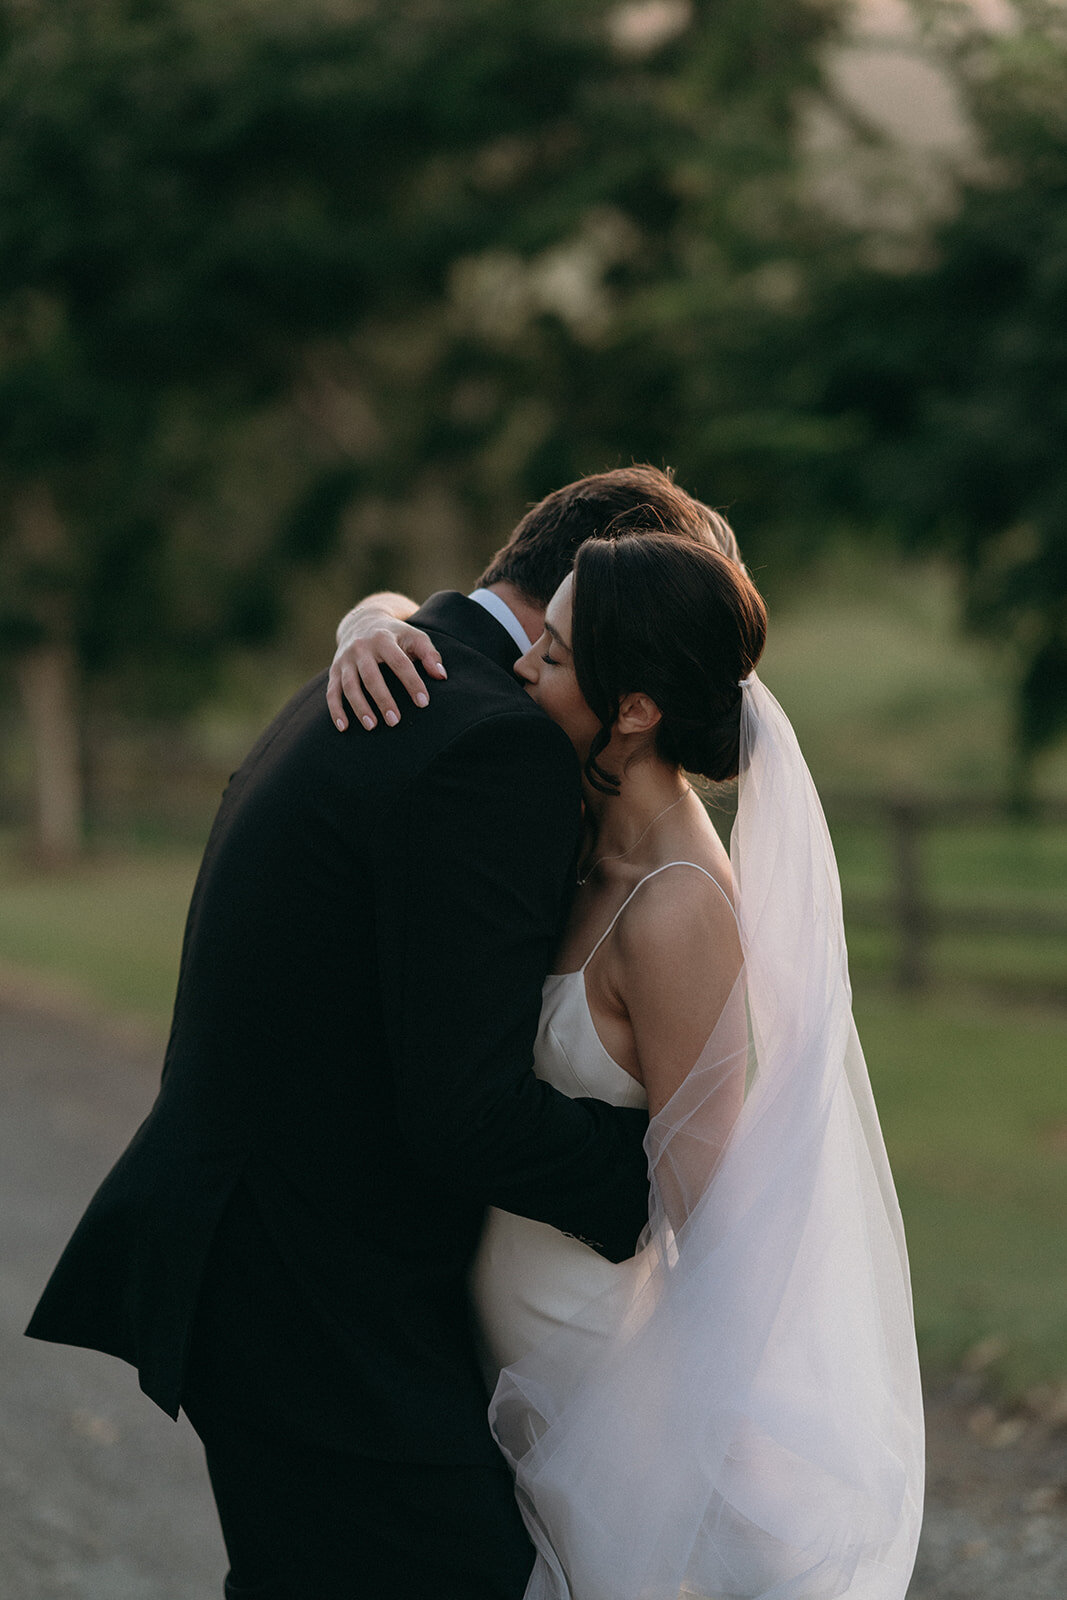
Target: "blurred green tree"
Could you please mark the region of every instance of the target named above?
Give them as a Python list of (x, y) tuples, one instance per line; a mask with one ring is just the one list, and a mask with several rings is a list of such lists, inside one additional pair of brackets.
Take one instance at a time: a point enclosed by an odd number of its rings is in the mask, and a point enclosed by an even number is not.
[(782, 341), (796, 339), (807, 315), (811, 284), (841, 226), (812, 206), (804, 181), (799, 126), (812, 98), (826, 92), (820, 52), (840, 31), (840, 7), (803, 0), (696, 0), (690, 3), (501, 7), (467, 2), (424, 35), (436, 67), (432, 95), (463, 106), (470, 131), (428, 169), (456, 225), (433, 294), (380, 307), (346, 346), (381, 425), (373, 482), (382, 495), (403, 497), (420, 478), (453, 503), (479, 552), (511, 524), (520, 505), (581, 474), (637, 458), (673, 463), (686, 483), (724, 504), (744, 502), (750, 551), (787, 536), (798, 542), (797, 492), (808, 458), (836, 448), (837, 423), (799, 404), (779, 355)]
[(813, 328), (812, 348), (823, 351), (821, 408), (852, 442), (824, 475), (818, 492), (868, 523), (892, 524), (910, 549), (947, 553), (960, 576), (965, 619), (974, 630), (1001, 643), (1009, 655), (1017, 691), (1018, 788), (1022, 799), (1032, 781), (1034, 756), (1067, 730), (1067, 22), (1062, 7), (1042, 0), (1014, 0), (1011, 21), (990, 32), (955, 7), (922, 8), (929, 48), (951, 78), (974, 131), (976, 147), (955, 207), (927, 239), (926, 259), (904, 271), (856, 267), (830, 275)]
[[(802, 268), (823, 236), (797, 204), (795, 130), (801, 94), (818, 88), (817, 50), (836, 28), (834, 8), (814, 0), (663, 0), (629, 5), (599, 0), (373, 0), (354, 9), (326, 0), (66, 0), (0, 0), (0, 648), (16, 665), (37, 753), (40, 848), (55, 857), (76, 849), (79, 831), (78, 699), (110, 681), (174, 708), (205, 692), (223, 649), (277, 628), (286, 571), (324, 557), (353, 499), (451, 509), (483, 544), (511, 521), (518, 502), (576, 474), (634, 455), (674, 460), (725, 497), (771, 503), (785, 486), (764, 468), (823, 448), (833, 424), (798, 423), (761, 391), (776, 323), (802, 305)], [(260, 510), (235, 531), (212, 506), (243, 422), (283, 400), (310, 423), (321, 471), (268, 473)]]
[(0, 648), (14, 661), (36, 753), (38, 849), (51, 860), (71, 855), (80, 843), (82, 801), (78, 699), (109, 673), (134, 663), (178, 703), (203, 691), (225, 643), (262, 636), (277, 619), (278, 552), (269, 517), (249, 549), (202, 537), (188, 511), (211, 485), (210, 433), (225, 435), (233, 411), (259, 404), (286, 382), (300, 340), (337, 320), (357, 285), (357, 263), (344, 240), (356, 186), (336, 154), (336, 120), (352, 93), (328, 81), (342, 39), (335, 24), (281, 29), (247, 15), (221, 19), (206, 6), (74, 0), (62, 9), (6, 4), (0, 16), (0, 480), (5, 514), (0, 542)]

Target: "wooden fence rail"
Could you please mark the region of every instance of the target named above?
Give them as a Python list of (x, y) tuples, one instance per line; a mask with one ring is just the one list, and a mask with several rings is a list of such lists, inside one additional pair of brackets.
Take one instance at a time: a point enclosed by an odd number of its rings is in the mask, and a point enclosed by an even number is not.
[(1067, 1003), (1067, 881), (1051, 885), (1064, 909), (1016, 906), (970, 906), (937, 901), (927, 872), (924, 847), (929, 829), (1013, 821), (1018, 827), (1030, 822), (1067, 827), (1067, 800), (1034, 801), (1021, 821), (1017, 810), (1006, 801), (991, 797), (921, 798), (916, 797), (835, 795), (826, 800), (826, 810), (830, 825), (857, 824), (886, 830), (890, 838), (890, 883), (884, 896), (846, 893), (846, 919), (850, 926), (893, 931), (896, 937), (895, 981), (900, 990), (912, 994), (924, 991), (936, 980), (935, 941), (944, 934), (1023, 936), (1061, 940), (1064, 944), (1063, 971), (1058, 980), (1012, 978), (998, 986), (1020, 993), (1026, 992)]

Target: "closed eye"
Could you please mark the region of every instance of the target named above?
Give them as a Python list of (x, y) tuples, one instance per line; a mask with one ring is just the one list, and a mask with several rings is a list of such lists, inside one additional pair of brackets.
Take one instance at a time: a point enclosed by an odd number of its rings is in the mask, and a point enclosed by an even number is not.
[(550, 665), (562, 665), (562, 663), (555, 660), (548, 654), (543, 654), (541, 658), (544, 663)]

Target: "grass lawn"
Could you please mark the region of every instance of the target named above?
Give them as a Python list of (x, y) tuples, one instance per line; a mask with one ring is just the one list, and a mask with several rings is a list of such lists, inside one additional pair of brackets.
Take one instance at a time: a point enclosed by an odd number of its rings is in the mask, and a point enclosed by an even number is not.
[(11, 839), (0, 839), (0, 966), (43, 978), (61, 991), (166, 1034), (177, 976), (184, 920), (199, 861), (199, 850), (159, 850), (149, 853), (104, 855), (62, 873), (41, 875), (22, 866)]
[(928, 1371), (953, 1367), (967, 1348), (988, 1337), (1004, 1342), (994, 1374), (1006, 1394), (1014, 1395), (1039, 1382), (1067, 1377), (1067, 1034), (1067, 1016), (986, 1010), (943, 999), (916, 1004), (860, 992), (856, 1010), (908, 1233), (920, 1345)]
[[(1007, 1395), (1020, 1393), (1033, 1383), (1067, 1377), (1067, 1015), (981, 1010), (949, 996), (908, 1003), (859, 977), (857, 1013), (908, 1230), (921, 1346), (928, 1373), (953, 1366), (968, 1348), (985, 1337), (998, 1337), (1005, 1347), (994, 1373)], [(28, 970), (111, 1011), (146, 1023), (162, 1035), (169, 1019), (185, 912), (197, 865), (196, 852), (168, 850), (102, 857), (54, 878), (29, 874), (0, 840), (0, 964)]]
[[(1010, 733), (1012, 718), (1008, 659), (991, 644), (961, 634), (953, 576), (935, 563), (898, 564), (870, 545), (842, 548), (801, 573), (786, 572), (771, 592), (768, 644), (759, 671), (791, 719), (820, 792), (952, 794), (1005, 792), (1011, 782)], [(1038, 759), (1034, 775), (1037, 791), (1051, 795), (1067, 794), (1067, 741)]]

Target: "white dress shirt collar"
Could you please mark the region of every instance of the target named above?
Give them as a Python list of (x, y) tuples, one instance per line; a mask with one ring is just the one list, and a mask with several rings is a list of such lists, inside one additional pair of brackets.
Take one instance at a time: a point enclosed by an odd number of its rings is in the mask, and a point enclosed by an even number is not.
[(469, 598), (484, 608), (505, 628), (518, 647), (520, 654), (524, 654), (531, 649), (532, 643), (515, 615), (499, 595), (487, 588), (478, 588), (470, 594)]

